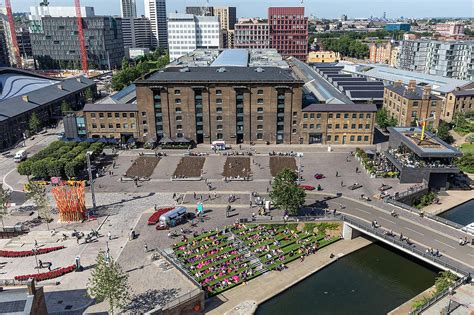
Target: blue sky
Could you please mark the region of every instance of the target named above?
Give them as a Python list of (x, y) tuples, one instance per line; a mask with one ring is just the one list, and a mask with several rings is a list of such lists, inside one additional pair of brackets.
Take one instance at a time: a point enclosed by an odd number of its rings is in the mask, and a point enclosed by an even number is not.
[[(312, 14), (318, 17), (340, 17), (343, 13), (351, 17), (359, 17), (382, 16), (385, 10), (389, 18), (404, 16), (405, 17), (474, 17), (474, 0), (380, 0), (304, 0), (307, 16)], [(236, 6), (238, 17), (266, 17), (266, 8), (270, 6), (299, 6), (301, 0), (210, 0), (210, 4), (215, 6), (224, 5)], [(81, 0), (82, 6), (94, 6), (98, 15), (116, 15), (120, 13), (119, 0)], [(204, 4), (206, 0), (167, 0), (167, 12), (184, 11), (185, 6), (198, 5)], [(13, 12), (29, 11), (29, 6), (38, 4), (41, 0), (12, 0)], [(50, 5), (73, 5), (74, 0), (50, 0)], [(137, 0), (139, 14), (143, 14), (143, 0)]]

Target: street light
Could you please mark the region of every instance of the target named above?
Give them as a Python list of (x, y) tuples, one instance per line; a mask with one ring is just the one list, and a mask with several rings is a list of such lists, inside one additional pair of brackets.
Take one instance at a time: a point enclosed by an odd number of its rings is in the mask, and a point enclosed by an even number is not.
[(297, 152), (298, 162), (298, 185), (300, 185), (301, 181), (301, 158), (305, 155), (301, 152)]
[(37, 273), (39, 273), (39, 268), (37, 256), (37, 243), (35, 239), (35, 242), (34, 249), (32, 250), (34, 254), (35, 258), (36, 264)]
[[(92, 176), (92, 172), (91, 165), (90, 157), (93, 153), (93, 151), (87, 151), (86, 154), (87, 165), (88, 171), (89, 179), (91, 190), (93, 206), (93, 210), (95, 213), (96, 207), (96, 202), (94, 188), (94, 180)], [(89, 220), (89, 210), (87, 213)]]

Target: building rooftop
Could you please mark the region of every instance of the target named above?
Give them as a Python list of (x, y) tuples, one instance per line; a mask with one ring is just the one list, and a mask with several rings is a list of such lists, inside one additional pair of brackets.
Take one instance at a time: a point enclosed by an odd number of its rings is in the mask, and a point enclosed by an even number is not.
[(84, 107), (83, 112), (133, 112), (138, 110), (136, 104), (86, 104)]
[(170, 67), (160, 71), (156, 72), (150, 76), (145, 80), (138, 80), (137, 83), (149, 81), (162, 82), (194, 82), (198, 83), (215, 82), (233, 82), (237, 83), (256, 82), (292, 83), (301, 82), (292, 76), (291, 71), (282, 69), (277, 67), (264, 67), (260, 68), (244, 67), (192, 67), (186, 68)]
[[(385, 87), (387, 88), (387, 89), (405, 98), (413, 100), (422, 100), (423, 98), (423, 88), (419, 87), (415, 87), (414, 90), (409, 91), (408, 87), (401, 85), (390, 85)], [(440, 98), (430, 93), (430, 100), (440, 100)]]
[(377, 108), (375, 104), (312, 104), (302, 109), (303, 112), (377, 112)]
[(392, 68), (387, 65), (361, 65), (340, 63), (339, 65), (343, 66), (342, 73), (352, 73), (385, 81), (393, 82), (400, 81), (405, 84), (408, 84), (410, 80), (416, 80), (417, 84), (423, 83), (432, 86), (432, 90), (444, 94), (452, 91), (456, 89), (456, 87), (463, 87), (470, 83), (469, 81), (455, 79), (439, 76)]
[(425, 158), (445, 158), (462, 156), (461, 152), (429, 132), (425, 132), (425, 140), (420, 141), (421, 132), (422, 132), (421, 128), (415, 127), (388, 127), (387, 130), (389, 131), (391, 136), (395, 134), (401, 137), (401, 141), (409, 148), (420, 157)]
[(25, 95), (25, 94), (50, 86), (57, 84), (59, 80), (35, 74), (35, 73), (13, 68), (0, 68), (0, 86), (1, 92), (0, 97), (0, 101), (17, 96)]
[(220, 54), (214, 61), (210, 66), (213, 67), (247, 67), (249, 60), (249, 51), (246, 49), (226, 49), (220, 53)]
[(462, 90), (456, 91), (458, 90), (451, 92), (456, 96), (474, 96), (474, 89), (470, 89), (466, 90)]

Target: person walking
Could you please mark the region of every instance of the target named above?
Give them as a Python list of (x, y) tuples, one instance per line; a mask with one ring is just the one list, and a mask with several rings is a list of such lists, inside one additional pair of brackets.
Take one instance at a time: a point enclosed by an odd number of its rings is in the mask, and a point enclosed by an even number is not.
[(111, 233), (112, 232), (108, 231), (108, 240), (111, 240)]
[(337, 170), (336, 173), (336, 177), (339, 177), (339, 174)]
[(196, 198), (196, 192), (193, 192), (193, 197), (195, 201)]
[(148, 251), (148, 247), (146, 243), (144, 245), (144, 250), (146, 254)]
[(341, 184), (341, 187), (344, 187), (344, 184), (342, 180), (340, 184)]
[(356, 173), (359, 173), (359, 169), (360, 168), (356, 167)]

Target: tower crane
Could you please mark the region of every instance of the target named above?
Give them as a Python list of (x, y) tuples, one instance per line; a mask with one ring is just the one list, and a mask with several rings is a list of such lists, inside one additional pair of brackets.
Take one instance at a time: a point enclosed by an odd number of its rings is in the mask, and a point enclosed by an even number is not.
[(74, 0), (75, 2), (76, 17), (77, 21), (78, 35), (80, 47), (80, 52), (82, 68), (83, 71), (86, 76), (88, 75), (88, 68), (87, 51), (85, 45), (85, 40), (82, 21), (81, 10), (80, 0)]
[(11, 4), (10, 0), (5, 0), (5, 4), (7, 13), (8, 21), (10, 29), (11, 39), (13, 47), (13, 51), (16, 62), (17, 67), (21, 67), (22, 63), (22, 59), (21, 59), (19, 46), (18, 44), (16, 32), (14, 20), (12, 12)]

